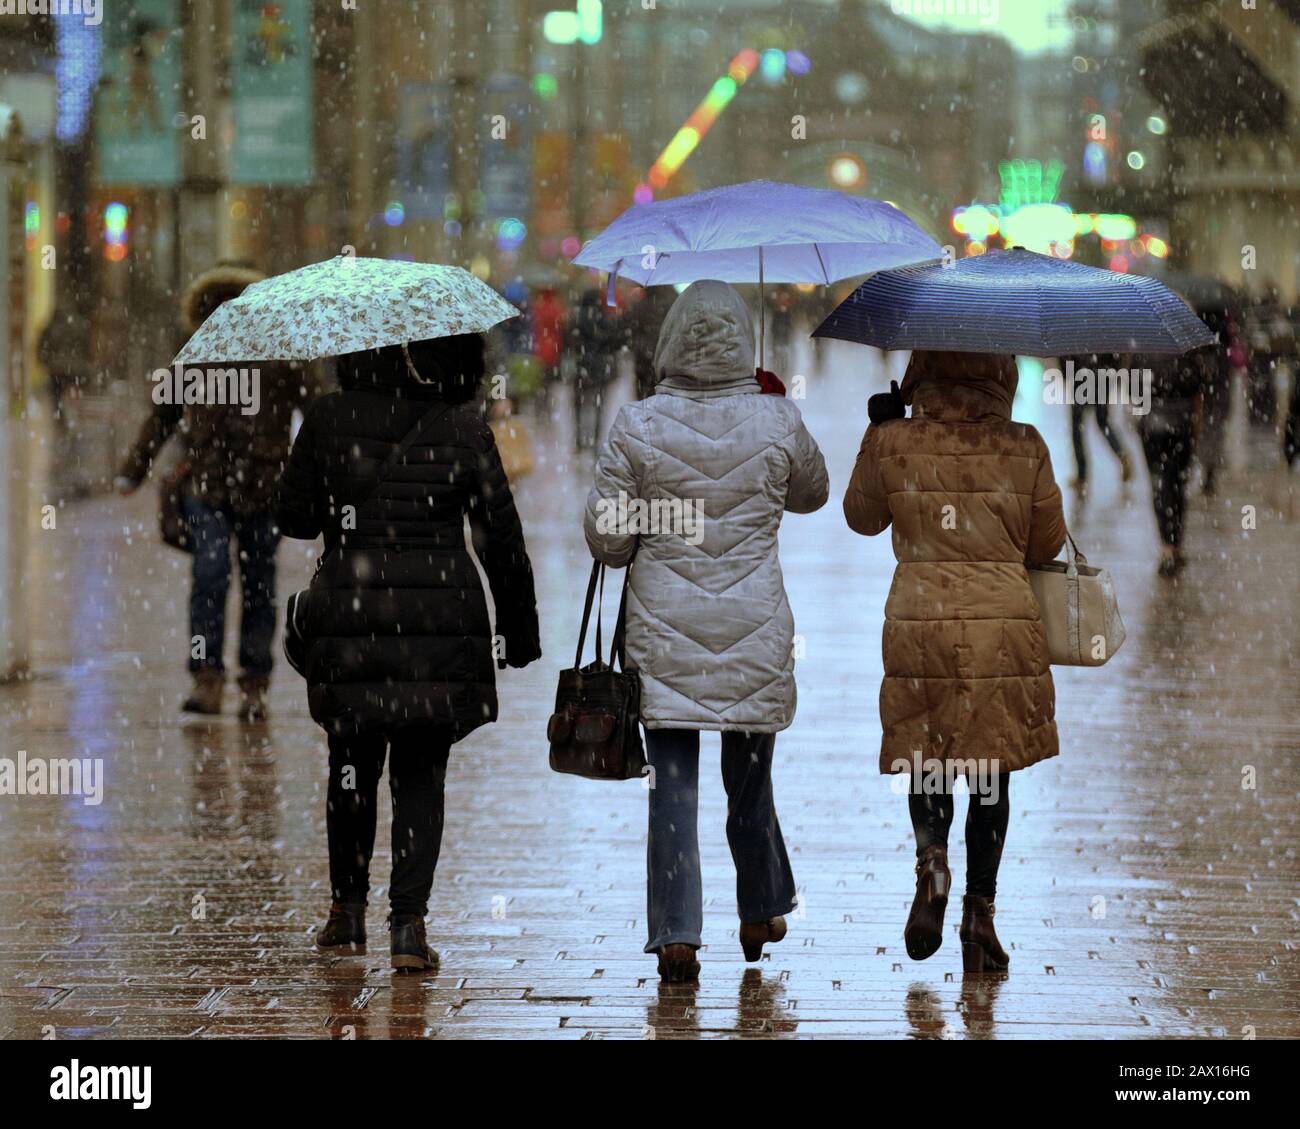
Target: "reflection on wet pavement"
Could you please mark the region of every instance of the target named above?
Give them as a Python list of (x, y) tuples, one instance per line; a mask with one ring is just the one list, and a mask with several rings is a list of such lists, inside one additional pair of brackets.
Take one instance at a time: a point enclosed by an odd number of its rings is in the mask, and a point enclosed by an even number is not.
[[(923, 965), (906, 958), (900, 933), (911, 897), (912, 838), (904, 800), (877, 771), (880, 626), (893, 563), (887, 540), (853, 537), (837, 505), (860, 439), (866, 397), (886, 380), (866, 351), (830, 346), (831, 373), (812, 379), (804, 413), (829, 457), (833, 502), (817, 516), (788, 518), (782, 540), (787, 586), (806, 653), (799, 661), (799, 718), (777, 741), (776, 794), (802, 901), (787, 939), (750, 968), (740, 958), (720, 779), (705, 772), (700, 818), (706, 901), (706, 943), (699, 986), (661, 986), (643, 946), (645, 796), (639, 783), (598, 784), (548, 772), (544, 733), (557, 671), (571, 656), (586, 569), (579, 519), (587, 478), (556, 443), (518, 492), (540, 586), (545, 660), (501, 676), (502, 720), (456, 747), (449, 776), (447, 833), (430, 916), (430, 940), (443, 956), (438, 976), (394, 977), (387, 968), (384, 889), (372, 892), (367, 957), (316, 955), (309, 938), (328, 906), (324, 829), (325, 747), (292, 671), (277, 669), (269, 724), (181, 721), (187, 560), (155, 543), (152, 493), (70, 506), (37, 543), (31, 599), (39, 631), (35, 678), (0, 690), (5, 755), (103, 757), (107, 786), (99, 807), (75, 797), (0, 796), (0, 1035), (369, 1038), (424, 1037), (666, 1038), (848, 1036), (938, 1038), (1300, 1035), (1300, 979), (1295, 950), (1300, 713), (1295, 632), (1300, 531), (1288, 482), (1244, 435), (1233, 436), (1235, 466), (1216, 499), (1194, 499), (1188, 537), (1190, 566), (1177, 585), (1155, 578), (1154, 525), (1142, 480), (1125, 489), (1095, 434), (1095, 491), (1069, 515), (1084, 550), (1116, 576), (1129, 642), (1105, 669), (1056, 671), (1062, 756), (1018, 775), (998, 900), (998, 930), (1012, 957), (1009, 976), (962, 978), (955, 898), (943, 948)], [(1071, 473), (1066, 416), (1026, 400), (1019, 410), (1048, 436), (1061, 482)], [(280, 587), (288, 593), (309, 575), (313, 557), (301, 543), (285, 543)], [(383, 812), (376, 875), (388, 867)], [(1243, 505), (1257, 507), (1257, 529), (1241, 529)], [(954, 838), (953, 873), (960, 884), (965, 852)]]

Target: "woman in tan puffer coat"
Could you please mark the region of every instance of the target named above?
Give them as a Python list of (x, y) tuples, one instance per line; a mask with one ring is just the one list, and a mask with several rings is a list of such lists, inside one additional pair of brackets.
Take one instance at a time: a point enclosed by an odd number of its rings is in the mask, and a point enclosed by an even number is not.
[[(886, 606), (883, 648), (885, 676), (880, 693), (882, 773), (911, 773), (909, 805), (917, 841), (917, 891), (904, 935), (909, 955), (924, 960), (939, 948), (950, 880), (945, 851), (953, 813), (952, 784), (965, 775), (972, 791), (966, 827), (967, 886), (960, 934), (966, 971), (1006, 968), (1008, 961), (992, 925), (996, 877), (1007, 825), (1009, 773), (1058, 754), (1054, 694), (1045, 633), (1025, 565), (1053, 559), (1067, 536), (1062, 505), (1045, 442), (1033, 427), (1009, 419), (1018, 377), (1013, 358), (980, 354), (915, 352), (900, 391), (872, 399), (871, 418), (844, 501), (846, 521), (858, 534), (875, 535), (893, 525), (893, 546), (898, 564)], [(911, 419), (902, 418), (904, 403), (913, 406)]]

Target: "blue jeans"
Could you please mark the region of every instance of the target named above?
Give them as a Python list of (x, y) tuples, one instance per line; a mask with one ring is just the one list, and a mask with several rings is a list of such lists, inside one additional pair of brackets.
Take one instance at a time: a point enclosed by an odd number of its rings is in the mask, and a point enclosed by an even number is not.
[(271, 646), (275, 628), (275, 556), (280, 537), (270, 511), (238, 516), (227, 508), (215, 508), (197, 498), (187, 496), (181, 500), (193, 541), (190, 635), (204, 638), (204, 655), (196, 658), (191, 647), (189, 671), (224, 671), (223, 654), (226, 604), (231, 574), (231, 537), (237, 541), (242, 601), (239, 660), (244, 675), (267, 676), (272, 668)]
[[(647, 759), (654, 770), (649, 796), (648, 877), (648, 953), (668, 944), (684, 943), (697, 948), (702, 944), (703, 902), (697, 829), (699, 730), (647, 729), (646, 734)], [(721, 768), (729, 805), (726, 832), (736, 870), (738, 912), (741, 923), (759, 922), (792, 911), (798, 896), (775, 809), (771, 779), (774, 734), (722, 733)]]

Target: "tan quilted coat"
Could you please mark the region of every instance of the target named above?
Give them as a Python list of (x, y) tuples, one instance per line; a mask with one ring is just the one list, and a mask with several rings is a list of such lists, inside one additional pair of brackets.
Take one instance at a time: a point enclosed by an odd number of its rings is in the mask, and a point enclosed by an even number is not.
[(1045, 634), (1024, 565), (1055, 558), (1066, 536), (1060, 491), (1055, 483), (1047, 447), (1034, 427), (1009, 420), (1017, 373), (1012, 358), (952, 353), (915, 353), (901, 389), (912, 416), (868, 427), (844, 501), (845, 518), (854, 531), (873, 536), (891, 526), (897, 566), (887, 604), (883, 639), (884, 679), (880, 690), (881, 772), (912, 771), (916, 757), (948, 761), (996, 760), (999, 770), (1015, 770), (1058, 754), (1053, 689)]

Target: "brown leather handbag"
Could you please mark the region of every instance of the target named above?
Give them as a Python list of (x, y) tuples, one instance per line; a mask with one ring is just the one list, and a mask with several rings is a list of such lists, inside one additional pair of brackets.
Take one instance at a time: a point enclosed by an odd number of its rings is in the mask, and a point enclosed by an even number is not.
[[(622, 780), (641, 777), (646, 761), (640, 730), (640, 686), (638, 672), (625, 669), (624, 634), (629, 567), (624, 577), (618, 615), (608, 662), (602, 661), (600, 598), (603, 594), (605, 565), (594, 561), (589, 583), (574, 667), (560, 672), (555, 708), (548, 724), (547, 734), (550, 745), (550, 766), (554, 771), (602, 780)], [(594, 601), (596, 605), (596, 660), (584, 667), (580, 664)]]

